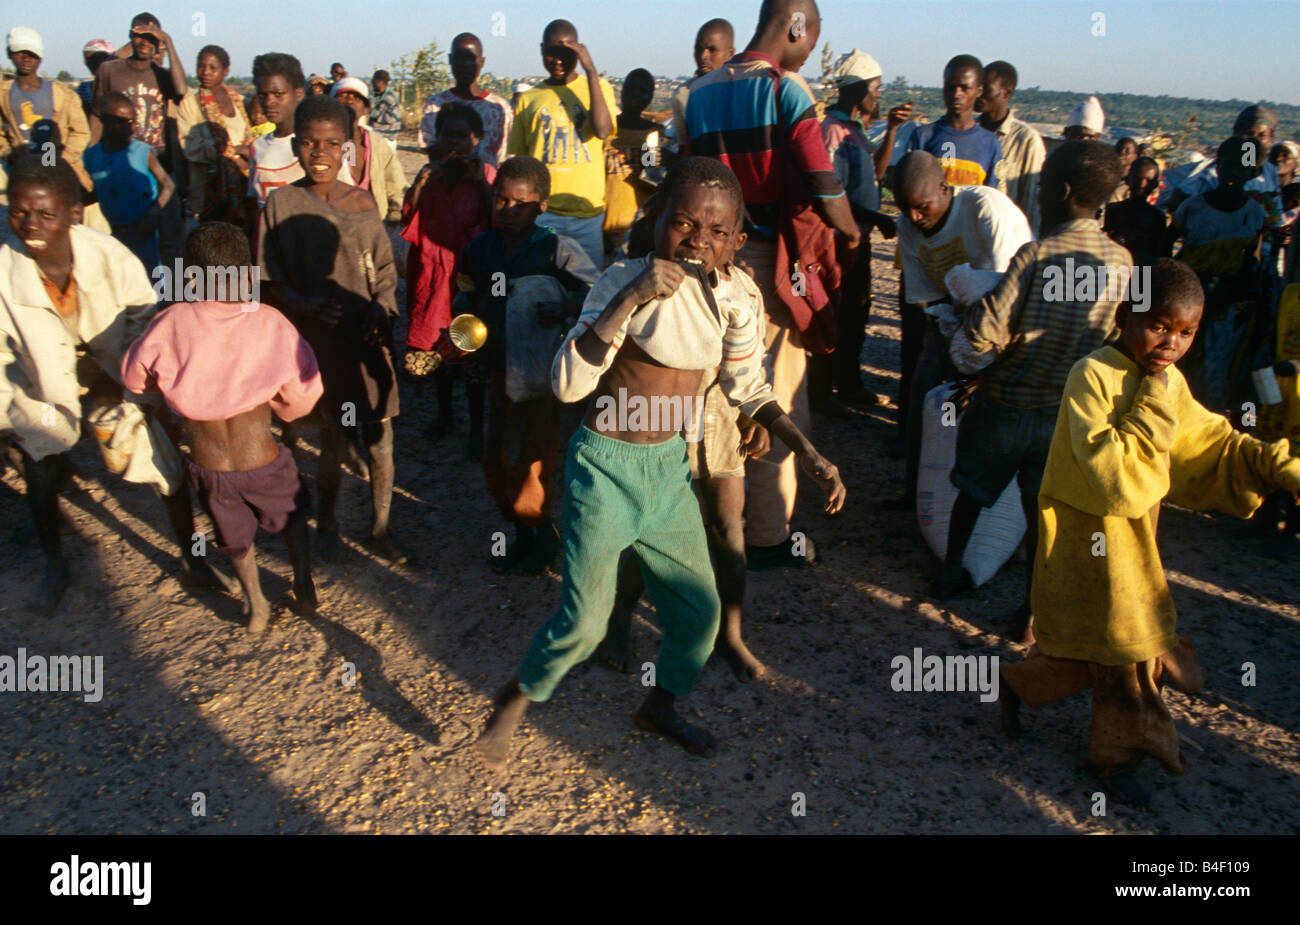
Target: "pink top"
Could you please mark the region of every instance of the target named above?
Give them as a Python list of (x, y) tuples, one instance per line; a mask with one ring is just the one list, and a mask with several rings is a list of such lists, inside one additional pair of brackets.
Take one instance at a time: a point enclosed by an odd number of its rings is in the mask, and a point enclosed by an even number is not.
[(310, 345), (281, 313), (266, 303), (178, 302), (161, 311), (128, 350), (121, 365), (124, 387), (140, 395), (148, 391), (160, 393), (170, 408), (189, 421), (224, 420), (269, 402), (277, 417), (288, 422), (308, 414), (324, 392), (317, 361)]

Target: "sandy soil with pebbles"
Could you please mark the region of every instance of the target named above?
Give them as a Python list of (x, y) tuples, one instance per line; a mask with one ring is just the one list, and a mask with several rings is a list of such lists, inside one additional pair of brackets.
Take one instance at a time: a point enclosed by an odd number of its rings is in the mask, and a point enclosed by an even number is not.
[[(893, 424), (888, 407), (845, 421), (817, 419), (815, 441), (841, 468), (849, 490), (847, 510), (833, 520), (820, 513), (810, 485), (800, 501), (799, 524), (820, 544), (821, 564), (798, 573), (750, 573), (746, 636), (770, 673), (755, 684), (739, 684), (722, 664), (710, 663), (684, 708), (722, 741), (716, 758), (704, 761), (634, 727), (630, 719), (642, 695), (639, 677), (580, 665), (548, 704), (530, 710), (506, 770), (485, 774), (466, 748), (486, 717), (493, 691), (510, 675), (533, 633), (558, 602), (559, 578), (501, 577), (486, 565), (494, 531), (502, 528), (476, 465), (463, 461), (464, 426), (436, 446), (421, 435), (432, 414), (432, 389), (410, 387), (399, 420), (394, 526), (420, 556), (413, 568), (387, 568), (354, 543), (368, 527), (368, 486), (347, 474), (341, 510), (350, 555), (338, 566), (317, 563), (321, 614), (304, 621), (287, 608), (289, 567), (281, 539), (261, 539), (265, 589), (278, 611), (265, 638), (246, 637), (237, 600), (181, 589), (161, 507), (150, 492), (106, 475), (91, 440), (76, 448), (77, 490), (65, 496), (66, 550), (78, 579), (52, 620), (26, 611), (41, 568), (20, 479), (7, 470), (0, 493), (0, 654), (102, 654), (106, 679), (102, 701), (88, 704), (76, 693), (0, 693), (0, 717), (10, 758), (0, 770), (0, 831), (7, 833), (797, 832), (1154, 832), (1158, 833), (1297, 832), (1300, 818), (1300, 569), (1261, 556), (1232, 520), (1166, 508), (1161, 517), (1162, 547), (1183, 631), (1196, 645), (1208, 686), (1194, 698), (1168, 692), (1191, 771), (1179, 779), (1146, 765), (1154, 809), (1092, 815), (1094, 784), (1081, 769), (1090, 712), (1086, 695), (1026, 715), (1027, 736), (1012, 746), (997, 734), (997, 708), (972, 693), (901, 693), (891, 690), (891, 658), (921, 648), (928, 654), (1021, 656), (1000, 634), (1023, 585), (1023, 565), (1013, 562), (976, 594), (944, 606), (926, 595), (938, 565), (918, 535), (914, 514), (881, 506), (902, 490), (902, 464), (885, 455)], [(891, 245), (876, 241), (875, 309), (863, 359), (870, 387), (892, 396), (896, 388), (899, 332)], [(652, 608), (644, 604), (633, 629), (638, 662), (654, 657), (659, 641)], [(1256, 665), (1256, 685), (1241, 684), (1244, 662)], [(313, 478), (316, 462), (304, 451), (299, 461)], [(402, 152), (410, 174), (420, 158)]]

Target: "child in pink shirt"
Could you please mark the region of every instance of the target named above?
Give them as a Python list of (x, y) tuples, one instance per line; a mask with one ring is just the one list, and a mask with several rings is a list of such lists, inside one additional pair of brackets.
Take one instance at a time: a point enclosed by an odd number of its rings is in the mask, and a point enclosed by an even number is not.
[(254, 301), (238, 302), (239, 284), (214, 271), (233, 269), (248, 281), (257, 272), (246, 235), (233, 225), (217, 222), (201, 226), (185, 241), (185, 265), (203, 271), (200, 288), (209, 301), (179, 302), (161, 311), (125, 354), (122, 370), (124, 385), (135, 393), (157, 392), (186, 424), (191, 448), (186, 464), (189, 479), (216, 529), (219, 548), (231, 558), (244, 593), (250, 634), (264, 632), (271, 612), (260, 586), (253, 542), (258, 526), (271, 533), (285, 531), (294, 573), (293, 591), (301, 615), (313, 616), (317, 601), (311, 576), (306, 514), (309, 498), (289, 449), (275, 441), (270, 430), (272, 411), (286, 423), (310, 413), (324, 389), (314, 352), (295, 327), (273, 307)]

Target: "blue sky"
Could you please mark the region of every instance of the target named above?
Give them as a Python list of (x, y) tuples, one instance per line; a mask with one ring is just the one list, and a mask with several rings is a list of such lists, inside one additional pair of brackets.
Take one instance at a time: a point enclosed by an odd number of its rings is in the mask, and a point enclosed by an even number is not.
[[(902, 73), (912, 82), (937, 86), (944, 61), (966, 51), (986, 61), (1004, 58), (1018, 67), (1022, 85), (1082, 92), (1138, 92), (1217, 99), (1265, 99), (1300, 104), (1300, 3), (1284, 0), (1273, 2), (1089, 0), (1083, 2), (980, 0), (866, 2), (862, 0), (822, 0), (823, 36), (837, 53), (860, 47), (880, 60), (887, 81)], [(2, 28), (26, 24), (40, 31), (47, 46), (43, 71), (82, 73), (79, 48), (96, 36), (124, 42), (131, 16), (143, 8), (155, 13), (177, 42), (189, 70), (199, 47), (211, 41), (230, 51), (234, 73), (248, 74), (254, 54), (275, 49), (297, 54), (307, 71), (324, 72), (332, 60), (342, 60), (352, 73), (367, 72), (435, 39), (443, 48), (458, 31), (473, 31), (483, 39), (490, 72), (514, 76), (539, 73), (538, 41), (545, 22), (560, 15), (574, 21), (600, 69), (620, 74), (640, 65), (666, 77), (690, 72), (693, 31), (708, 18), (721, 15), (734, 23), (740, 48), (752, 33), (759, 0), (567, 0), (555, 4), (493, 0), (456, 4), (426, 0), (378, 0), (369, 4), (298, 0), (139, 0), (133, 4), (0, 0)], [(1105, 14), (1104, 36), (1095, 32), (1095, 13)], [(803, 70), (810, 78), (820, 71), (815, 57)], [(207, 35), (192, 35), (201, 20)]]

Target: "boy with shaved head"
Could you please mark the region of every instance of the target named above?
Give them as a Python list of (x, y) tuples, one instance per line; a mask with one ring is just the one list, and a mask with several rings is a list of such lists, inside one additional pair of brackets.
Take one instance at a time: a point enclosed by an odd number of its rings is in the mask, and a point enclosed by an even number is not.
[(996, 134), (1002, 153), (996, 172), (998, 189), (1012, 199), (1029, 220), (1031, 230), (1037, 233), (1040, 222), (1037, 199), (1040, 173), (1046, 154), (1044, 141), (1039, 133), (1015, 117), (1011, 109), (1011, 100), (1018, 83), (1018, 73), (1009, 62), (998, 60), (985, 67), (983, 95), (975, 102), (979, 125)]
[[(431, 96), (425, 104), (418, 132), (418, 145), (425, 150), (433, 147), (437, 141), (436, 113), (444, 106), (452, 102), (466, 103), (478, 114), (483, 125), (483, 135), (475, 151), (476, 156), (485, 164), (495, 167), (506, 157), (506, 146), (512, 127), (514, 115), (509, 102), (493, 92), (479, 88), (477, 82), (485, 61), (481, 40), (476, 35), (467, 32), (457, 35), (452, 41), (449, 62), (454, 82), (452, 87)], [(446, 153), (440, 149), (433, 157), (439, 161)]]
[[(250, 634), (264, 632), (272, 612), (262, 592), (253, 540), (259, 526), (271, 533), (284, 531), (293, 565), (295, 600), (302, 616), (314, 616), (316, 597), (310, 569), (306, 509), (309, 498), (288, 447), (277, 443), (270, 432), (272, 412), (286, 422), (308, 415), (323, 393), (316, 357), (307, 341), (280, 312), (259, 303), (241, 302), (230, 292), (210, 293), (210, 300), (175, 303), (158, 314), (131, 347), (120, 364), (124, 386), (139, 394), (158, 393), (183, 422), (188, 439), (186, 475), (216, 528), (219, 547), (230, 557), (242, 589)], [(204, 224), (186, 239), (184, 262), (211, 273), (212, 268), (236, 267), (246, 273), (253, 262), (245, 233), (231, 224), (216, 222)], [(229, 376), (231, 356), (240, 357), (240, 375)]]
[[(541, 42), (542, 64), (548, 75), (545, 81), (520, 96), (507, 146), (508, 155), (528, 154), (543, 162), (551, 173), (552, 187), (548, 211), (539, 216), (540, 223), (576, 240), (597, 267), (604, 266), (605, 142), (615, 131), (613, 115), (617, 107), (612, 86), (601, 77), (586, 46), (579, 42), (576, 27), (566, 20), (558, 19), (546, 25)], [(577, 67), (580, 63), (587, 76), (581, 80)]]
[(941, 303), (955, 304), (944, 282), (949, 269), (967, 262), (975, 270), (1005, 271), (1016, 252), (1033, 238), (1026, 218), (1009, 198), (990, 186), (951, 187), (939, 160), (925, 151), (912, 151), (899, 162), (895, 179), (896, 199), (902, 214), (898, 223), (899, 249), (909, 309), (917, 313), (921, 331), (903, 349), (905, 402), (902, 406), (907, 438), (907, 496), (911, 504), (919, 471), (923, 401), (928, 391), (953, 374), (947, 358), (947, 339), (924, 308)]
[[(949, 61), (943, 72), (943, 97), (947, 113), (936, 122), (918, 126), (907, 141), (906, 152), (923, 151), (938, 159), (943, 169), (943, 180), (949, 187), (980, 186), (997, 187), (996, 166), (1003, 155), (997, 135), (975, 122), (975, 103), (984, 94), (984, 70), (979, 60), (972, 55), (958, 55)], [(914, 474), (920, 439), (919, 428), (911, 426), (913, 421), (920, 422), (919, 404), (913, 408), (911, 377), (927, 336), (927, 322), (920, 303), (928, 300), (913, 290), (905, 270), (900, 293), (902, 378), (899, 396), (899, 423), (904, 445), (908, 448), (909, 472)], [(914, 478), (909, 477), (906, 503), (910, 504)]]
[(191, 495), (182, 475), (179, 454), (143, 398), (123, 389), (122, 357), (156, 312), (156, 296), (142, 264), (121, 241), (80, 224), (82, 187), (70, 164), (59, 159), (49, 166), (41, 155), (27, 154), (10, 163), (8, 224), (15, 240), (0, 246), (0, 444), (10, 444), (19, 455), (40, 548), (45, 556), (45, 575), (37, 589), (39, 610), (51, 615), (72, 579), (72, 568), (63, 555), (59, 523), (58, 488), (69, 472), (66, 454), (81, 439), (83, 418), (104, 407), (117, 407), (121, 422), (112, 436), (112, 456), (127, 455), (115, 467), (125, 481), (153, 485), (165, 505), (186, 581), (233, 590), (233, 583), (194, 551)]
[(734, 56), (734, 29), (726, 19), (715, 18), (702, 25), (696, 33), (693, 53), (696, 66), (693, 78), (682, 84), (674, 94), (671, 103), (673, 132), (678, 146), (686, 143), (687, 135), (685, 117), (686, 105), (692, 84), (699, 78), (715, 70)]
[(392, 420), (399, 412), (398, 390), (392, 362), (392, 326), (397, 314), (395, 298), (397, 279), (390, 242), (371, 193), (344, 181), (343, 147), (351, 133), (353, 114), (343, 102), (324, 96), (312, 96), (299, 103), (293, 112), (293, 146), (302, 167), (302, 178), (272, 191), (262, 212), (258, 249), (260, 273), (268, 298), (302, 333), (318, 358), (324, 391), (318, 410), (323, 429), (318, 474), (318, 530), (322, 559), (337, 562), (343, 554), (337, 510), (342, 465), (350, 442), (364, 444), (369, 469), (372, 517), (367, 547), (379, 557), (399, 566), (410, 558), (388, 532), (394, 477)]

